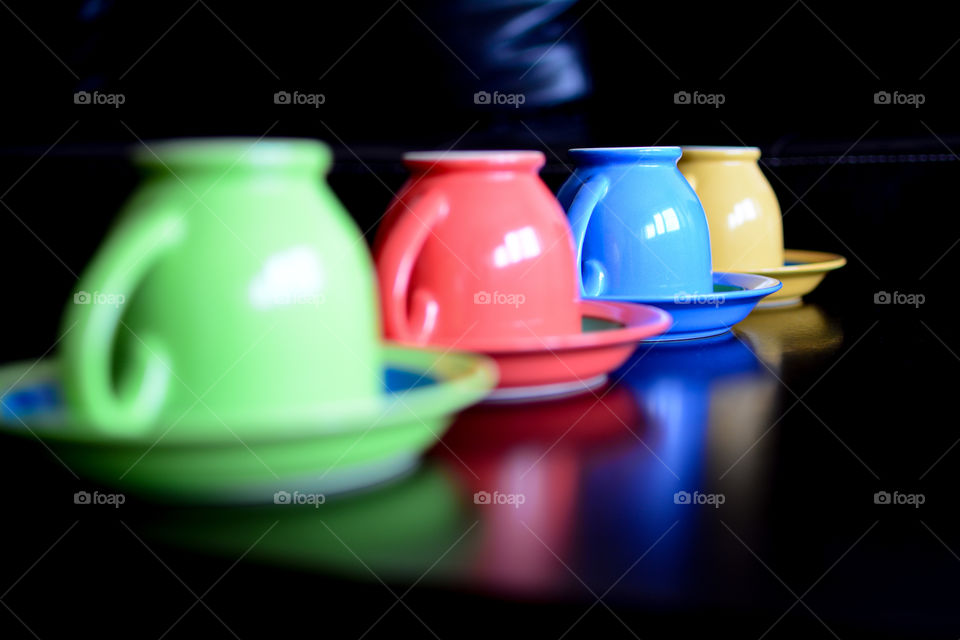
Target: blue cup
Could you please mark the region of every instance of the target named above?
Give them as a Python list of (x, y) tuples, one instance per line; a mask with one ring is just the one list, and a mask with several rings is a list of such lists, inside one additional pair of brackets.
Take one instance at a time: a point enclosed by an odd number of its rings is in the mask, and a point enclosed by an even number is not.
[(697, 195), (676, 166), (681, 154), (680, 147), (617, 147), (571, 149), (576, 169), (558, 193), (558, 199), (566, 211), (573, 231), (583, 297), (635, 297), (639, 299), (687, 294), (710, 294), (714, 291), (707, 217)]

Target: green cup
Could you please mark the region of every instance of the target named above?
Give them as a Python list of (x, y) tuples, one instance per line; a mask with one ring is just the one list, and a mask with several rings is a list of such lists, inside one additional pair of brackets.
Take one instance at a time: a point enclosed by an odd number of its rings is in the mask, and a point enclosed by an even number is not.
[(284, 422), (315, 413), (319, 405), (380, 395), (382, 370), (375, 282), (370, 256), (356, 226), (322, 177), (332, 163), (329, 149), (318, 141), (291, 139), (187, 139), (159, 143), (138, 152), (135, 159), (146, 175), (80, 280), (64, 315), (60, 358), (65, 399), (75, 422), (107, 435), (137, 435), (174, 428), (206, 431), (229, 438), (248, 428), (283, 430)]

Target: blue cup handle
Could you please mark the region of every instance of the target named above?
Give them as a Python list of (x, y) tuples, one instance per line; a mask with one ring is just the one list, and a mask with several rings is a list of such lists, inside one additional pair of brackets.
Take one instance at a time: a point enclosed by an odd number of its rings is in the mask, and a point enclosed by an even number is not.
[(602, 294), (606, 284), (606, 271), (602, 264), (597, 259), (588, 259), (585, 265), (582, 260), (583, 248), (588, 225), (594, 210), (607, 191), (610, 185), (609, 179), (601, 174), (595, 174), (581, 184), (567, 211), (573, 234), (576, 250), (576, 266), (580, 287), (580, 293), (582, 297), (594, 297)]

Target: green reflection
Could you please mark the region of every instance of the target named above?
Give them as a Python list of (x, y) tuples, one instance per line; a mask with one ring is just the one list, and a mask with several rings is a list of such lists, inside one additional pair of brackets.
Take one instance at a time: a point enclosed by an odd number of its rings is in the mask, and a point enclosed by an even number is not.
[[(167, 543), (197, 551), (237, 558), (249, 550), (246, 559), (301, 569), (310, 569), (364, 579), (375, 579), (371, 572), (383, 580), (418, 577), (430, 569), (430, 576), (439, 576), (460, 566), (478, 537), (468, 505), (462, 502), (457, 484), (450, 475), (434, 463), (428, 463), (406, 478), (367, 492), (334, 497), (317, 506), (306, 504), (171, 510), (149, 527), (150, 536)], [(442, 562), (429, 568), (443, 556)]]

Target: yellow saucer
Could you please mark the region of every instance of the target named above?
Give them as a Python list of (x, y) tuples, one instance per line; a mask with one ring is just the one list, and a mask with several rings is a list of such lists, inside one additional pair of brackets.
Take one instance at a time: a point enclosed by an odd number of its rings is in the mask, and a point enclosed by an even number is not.
[(770, 295), (758, 305), (758, 309), (783, 307), (800, 304), (803, 296), (813, 291), (821, 282), (829, 271), (838, 269), (846, 264), (846, 258), (837, 254), (823, 252), (786, 249), (784, 253), (784, 265), (773, 268), (754, 270), (750, 272), (780, 280), (783, 284), (782, 288)]

